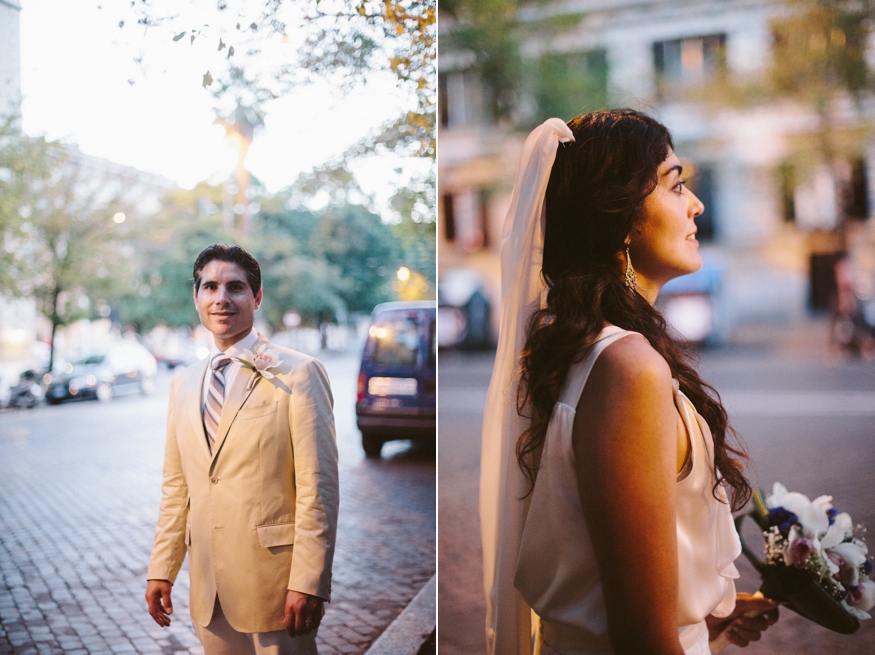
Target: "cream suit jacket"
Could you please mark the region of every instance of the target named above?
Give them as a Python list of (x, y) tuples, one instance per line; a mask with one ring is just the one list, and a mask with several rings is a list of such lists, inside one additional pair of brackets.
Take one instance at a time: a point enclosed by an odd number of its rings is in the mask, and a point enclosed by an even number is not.
[[(172, 380), (161, 501), (155, 540), (147, 578), (174, 581), (187, 552), (189, 556), (191, 618), (202, 626), (209, 625), (217, 593), (229, 624), (238, 631), (248, 633), (281, 630), (287, 588), (329, 600), (339, 500), (337, 454), (331, 392), (325, 370), (319, 361), (297, 352), (269, 344), (279, 355), (282, 363), (269, 371), (277, 376), (268, 380), (241, 366), (227, 391), (213, 454), (209, 453), (201, 415), (202, 391), (208, 360), (194, 365)], [(269, 343), (260, 335), (256, 346)]]

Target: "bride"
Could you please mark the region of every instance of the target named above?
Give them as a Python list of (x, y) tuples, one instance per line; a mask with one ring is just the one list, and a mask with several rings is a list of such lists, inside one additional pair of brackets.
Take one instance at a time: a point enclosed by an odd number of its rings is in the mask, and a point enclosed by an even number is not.
[(596, 653), (700, 655), (729, 643), (745, 646), (777, 619), (777, 604), (761, 597), (735, 593), (735, 560), (741, 550), (730, 512), (746, 503), (752, 491), (743, 473), (745, 451), (729, 442), (733, 434), (718, 396), (692, 369), (653, 304), (661, 287), (670, 279), (696, 271), (701, 265), (694, 219), (705, 207), (683, 183), (682, 167), (665, 126), (631, 109), (585, 114), (567, 123), (552, 118), (533, 131), (526, 141), (502, 244), (502, 316), (499, 344), (485, 412), (481, 480), (481, 511), (489, 654), (508, 655), (535, 653), (573, 655)]

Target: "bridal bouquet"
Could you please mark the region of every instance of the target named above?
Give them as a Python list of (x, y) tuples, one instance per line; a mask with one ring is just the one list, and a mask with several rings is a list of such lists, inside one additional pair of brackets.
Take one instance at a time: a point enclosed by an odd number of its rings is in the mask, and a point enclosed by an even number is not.
[(763, 593), (768, 597), (774, 598), (806, 617), (837, 632), (850, 633), (859, 628), (859, 619), (871, 618), (868, 610), (875, 605), (875, 583), (869, 577), (873, 567), (867, 556), (868, 550), (862, 535), (864, 529), (860, 526), (854, 526), (850, 516), (833, 508), (831, 496), (820, 496), (812, 501), (802, 494), (788, 491), (782, 484), (775, 482), (772, 493), (764, 498), (760, 490), (754, 494), (754, 511), (750, 514), (764, 531), (766, 561), (761, 563), (745, 546), (745, 553), (763, 576)]

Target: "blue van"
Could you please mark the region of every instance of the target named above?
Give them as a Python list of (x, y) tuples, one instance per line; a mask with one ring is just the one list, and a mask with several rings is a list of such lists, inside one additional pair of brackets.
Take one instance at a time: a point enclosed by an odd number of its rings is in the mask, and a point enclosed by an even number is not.
[(393, 440), (404, 439), (434, 442), (436, 434), (436, 301), (412, 302), (386, 302), (375, 307), (363, 352), (358, 384), (356, 405), (357, 425), (361, 433), (363, 449), (368, 456), (379, 456), (384, 442)]

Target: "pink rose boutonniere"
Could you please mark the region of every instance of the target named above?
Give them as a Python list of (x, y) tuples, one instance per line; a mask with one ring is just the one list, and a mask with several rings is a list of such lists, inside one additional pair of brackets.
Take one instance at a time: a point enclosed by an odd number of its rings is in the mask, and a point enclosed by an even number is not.
[(263, 344), (255, 348), (254, 352), (246, 349), (241, 356), (233, 358), (244, 367), (255, 372), (250, 381), (246, 391), (251, 389), (255, 382), (260, 376), (270, 380), (276, 376), (270, 371), (281, 364), (280, 358), (277, 352)]

